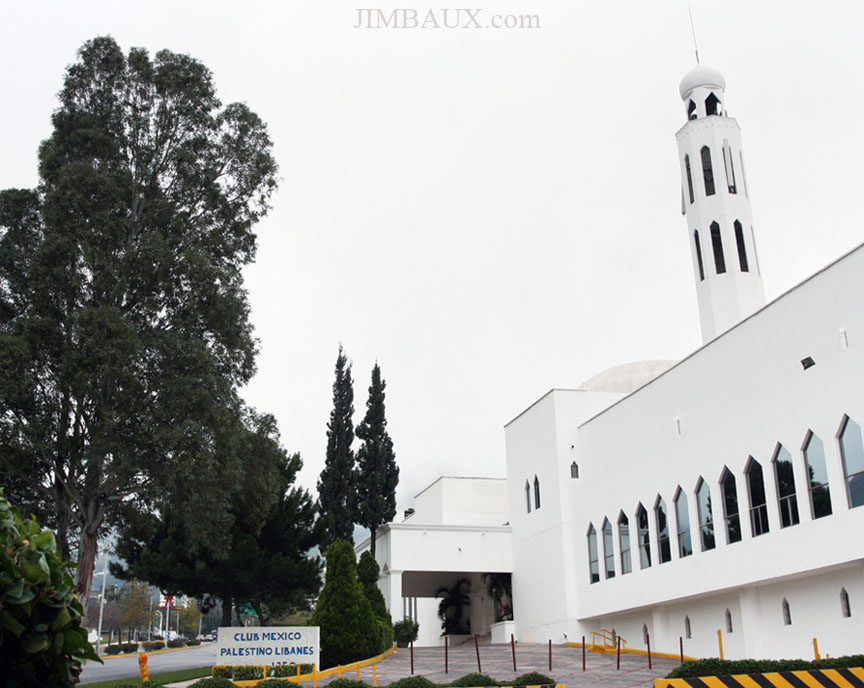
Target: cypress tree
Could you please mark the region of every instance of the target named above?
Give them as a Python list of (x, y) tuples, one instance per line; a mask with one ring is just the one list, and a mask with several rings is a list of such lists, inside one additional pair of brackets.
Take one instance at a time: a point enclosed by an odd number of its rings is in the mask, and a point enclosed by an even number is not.
[(376, 363), (373, 369), (365, 418), (357, 428), (356, 434), (363, 442), (357, 454), (356, 492), (357, 498), (356, 521), (370, 530), (370, 550), (374, 558), (377, 528), (392, 520), (396, 512), (395, 490), (398, 483), (399, 473), (392, 441), (386, 429), (385, 400), (385, 383), (381, 377), (380, 367)]
[(327, 428), (327, 444), (325, 466), (321, 473), (317, 484), (322, 532), (321, 539), (321, 548), (325, 553), (331, 543), (339, 537), (353, 544), (354, 480), (355, 455), (351, 447), (354, 439), (353, 414), (353, 382), (350, 365), (340, 345), (335, 368), (335, 377), (333, 385), (333, 408)]

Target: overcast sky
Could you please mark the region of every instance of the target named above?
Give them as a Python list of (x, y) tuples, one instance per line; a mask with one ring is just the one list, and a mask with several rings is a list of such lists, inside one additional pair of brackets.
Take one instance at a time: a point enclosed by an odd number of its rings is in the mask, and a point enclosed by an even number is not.
[[(258, 226), (259, 258), (246, 275), (261, 352), (257, 376), (244, 393), (250, 404), (277, 417), (284, 445), (305, 458), (301, 482), (312, 489), (323, 464), (335, 358), (340, 340), (354, 365), (356, 421), (362, 418), (372, 364), (378, 360), (387, 383), (387, 414), (401, 472), (399, 508), (409, 507), (416, 493), (439, 475), (504, 476), (503, 425), (552, 387), (574, 387), (604, 369), (636, 359), (680, 359), (701, 344), (691, 258), (683, 219), (675, 133), (686, 121), (677, 83), (695, 63), (686, 0), (505, 1), (479, 5), (481, 26), (497, 15), (537, 15), (540, 29), (359, 29), (357, 7), (341, 0), (78, 2), (4, 0), (0, 5), (0, 188), (35, 186), (37, 145), (47, 134), (66, 66), (86, 39), (109, 33), (122, 45), (189, 53), (212, 69), (222, 102), (244, 101), (269, 124), (282, 179), (272, 213)], [(842, 0), (692, 0), (701, 58), (727, 77), (726, 109), (741, 125), (759, 257), (768, 299), (776, 297), (864, 240), (862, 198), (864, 3)], [(438, 5), (379, 5), (386, 15), (396, 7), (441, 13)]]

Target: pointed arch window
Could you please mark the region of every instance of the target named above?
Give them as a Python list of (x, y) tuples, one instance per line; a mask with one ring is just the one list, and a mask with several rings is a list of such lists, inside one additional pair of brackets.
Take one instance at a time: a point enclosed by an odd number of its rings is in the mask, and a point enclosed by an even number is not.
[(738, 503), (736, 482), (733, 474), (725, 467), (721, 479), (721, 488), (723, 496), (724, 515), (726, 523), (727, 537), (727, 542), (730, 544), (740, 541), (742, 537)]
[(727, 633), (733, 633), (732, 615), (730, 610), (727, 608), (725, 611), (725, 615), (726, 629)]
[(596, 532), (593, 524), (589, 524), (589, 527), (587, 535), (589, 560), (589, 571), (590, 583), (595, 583), (600, 581), (598, 550)]
[(818, 436), (810, 431), (806, 440), (803, 451), (809, 479), (809, 488), (812, 518), (816, 519), (831, 515), (832, 511), (828, 481), (827, 469), (823, 443)]
[(621, 569), (622, 575), (629, 573), (632, 569), (631, 556), (631, 550), (629, 528), (629, 521), (627, 517), (622, 511), (619, 515), (618, 522), (618, 527)]
[(689, 523), (689, 511), (687, 501), (687, 494), (679, 487), (674, 501), (675, 507), (677, 526), (677, 534), (679, 559), (693, 554)]
[(749, 272), (749, 265), (747, 257), (743, 228), (741, 224), (738, 220), (734, 220), (734, 226), (735, 234), (740, 270), (743, 272)]
[(705, 277), (704, 267), (699, 234), (698, 230), (694, 230), (694, 241), (697, 259), (698, 268), (700, 281), (704, 281)]
[(605, 571), (605, 578), (610, 579), (615, 577), (615, 569), (614, 554), (612, 524), (605, 518), (602, 526), (603, 548)]
[(640, 504), (637, 510), (636, 516), (638, 533), (637, 532), (640, 558), (640, 568), (644, 569), (651, 566), (650, 541), (650, 537), (648, 515), (646, 509)]
[(573, 461), (570, 466), (570, 475), (571, 479), (579, 479), (579, 467), (577, 463)]
[(842, 424), (839, 436), (839, 441), (843, 466), (847, 487), (847, 494), (850, 508), (861, 506), (864, 502), (864, 444), (862, 444), (862, 434), (860, 426), (846, 415)]
[(692, 120), (697, 119), (698, 115), (696, 110), (697, 108), (695, 102), (691, 99), (688, 106), (688, 120)]
[(710, 196), (715, 194), (715, 186), (713, 169), (710, 148), (707, 146), (703, 146), (700, 151), (703, 174), (703, 179), (706, 196)]
[(707, 551), (715, 548), (716, 544), (715, 539), (711, 497), (710, 492), (710, 486), (700, 477), (697, 487), (696, 495), (697, 497), (697, 506), (700, 530), (701, 547), (702, 551)]
[(725, 256), (724, 257), (720, 227), (717, 222), (711, 222), (710, 229), (711, 240), (714, 258), (715, 268), (717, 274), (722, 274), (726, 272)]
[(695, 199), (692, 179), (691, 166), (690, 161), (689, 154), (685, 154), (684, 159), (685, 168), (687, 184), (689, 194), (689, 198), (690, 204), (693, 204)]
[(534, 481), (534, 504), (535, 510), (540, 508), (540, 485), (538, 477), (535, 474)]
[(851, 617), (851, 609), (850, 605), (849, 596), (845, 588), (841, 588), (840, 596), (841, 608), (841, 613), (844, 618), (848, 618)]
[(531, 494), (531, 489), (528, 481), (526, 480), (525, 486), (526, 504), (527, 513), (531, 513), (532, 509)]
[(781, 605), (784, 625), (792, 625), (790, 605), (787, 600), (784, 598)]
[(684, 622), (684, 626), (685, 638), (690, 639), (692, 638), (691, 622), (690, 621), (689, 616), (685, 616)]
[(737, 194), (737, 188), (734, 167), (734, 161), (730, 145), (729, 144), (728, 139), (724, 139), (722, 149), (725, 170), (728, 190), (730, 194)]
[(760, 463), (751, 456), (745, 471), (750, 509), (751, 532), (754, 537), (769, 532), (769, 528), (763, 471)]
[(778, 444), (773, 461), (779, 508), (781, 519), (781, 528), (797, 525), (799, 521), (799, 516), (793, 467), (791, 454), (782, 444)]
[(721, 115), (722, 113), (720, 105), (720, 101), (716, 95), (712, 91), (705, 100), (706, 115)]
[(655, 514), (658, 536), (658, 558), (660, 564), (671, 561), (671, 549), (668, 516), (666, 505), (662, 497), (658, 496), (655, 505)]

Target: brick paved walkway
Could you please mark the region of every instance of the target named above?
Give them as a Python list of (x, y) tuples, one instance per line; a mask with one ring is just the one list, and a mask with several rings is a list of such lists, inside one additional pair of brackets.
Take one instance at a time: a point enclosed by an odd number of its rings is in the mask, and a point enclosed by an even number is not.
[[(621, 670), (616, 670), (616, 654), (586, 653), (586, 672), (582, 671), (582, 648), (557, 645), (552, 646), (552, 671), (548, 670), (548, 645), (518, 643), (516, 647), (517, 670), (514, 672), (510, 645), (480, 645), (481, 672), (499, 680), (511, 679), (518, 675), (532, 671), (543, 673), (571, 688), (631, 688), (639, 686), (651, 686), (654, 678), (662, 677), (679, 664), (677, 660), (652, 658), (653, 669), (649, 670), (647, 656), (621, 654)], [(435, 683), (445, 683), (477, 670), (477, 660), (473, 643), (449, 648), (449, 674), (444, 674), (444, 647), (414, 648), (414, 673), (428, 678)], [(409, 649), (398, 649), (392, 655), (378, 664), (377, 672), (378, 684), (383, 685), (411, 674)], [(372, 667), (360, 671), (360, 679), (372, 684)], [(343, 673), (344, 678), (356, 679), (356, 671)], [(320, 686), (333, 679), (323, 679), (318, 682)]]

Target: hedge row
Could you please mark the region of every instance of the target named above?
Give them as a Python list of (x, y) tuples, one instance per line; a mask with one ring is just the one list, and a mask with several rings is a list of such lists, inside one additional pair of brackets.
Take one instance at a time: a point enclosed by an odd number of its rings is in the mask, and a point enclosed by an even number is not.
[[(426, 688), (522, 686), (537, 685), (553, 685), (557, 682), (548, 676), (535, 672), (530, 672), (519, 676), (511, 680), (499, 681), (487, 675), (472, 672), (447, 684), (437, 684), (422, 676), (414, 676), (401, 679), (381, 688)], [(225, 666), (216, 666), (214, 670), (214, 678), (202, 679), (192, 684), (189, 688), (233, 688), (234, 685), (224, 673)], [(373, 688), (369, 683), (341, 677), (327, 684), (327, 688)], [(258, 683), (258, 688), (285, 688), (286, 682), (268, 678)], [(258, 669), (258, 676), (249, 676), (244, 680), (260, 678), (260, 667), (244, 665), (234, 666), (234, 679), (241, 680), (241, 676), (237, 675), (237, 669), (244, 669), (242, 673), (245, 677), (246, 669)], [(289, 665), (281, 665), (291, 667), (296, 673), (296, 667)], [(215, 672), (219, 669), (219, 675)]]
[(134, 643), (122, 643), (109, 645), (104, 648), (105, 654), (112, 655), (134, 653), (138, 651), (139, 644), (136, 642)]
[(853, 655), (827, 659), (813, 660), (792, 659), (774, 660), (724, 660), (713, 658), (685, 662), (669, 673), (665, 678), (681, 678), (705, 676), (725, 676), (729, 675), (806, 670), (816, 670), (855, 667), (864, 667), (864, 655)]
[[(258, 665), (217, 665), (213, 667), (211, 674), (213, 678), (222, 678), (240, 680), (248, 680), (261, 679), (263, 676), (262, 666)], [(287, 665), (276, 665), (268, 668), (268, 677), (285, 677), (297, 675), (297, 665)], [(312, 673), (314, 667), (312, 664), (299, 664), (301, 674)]]

